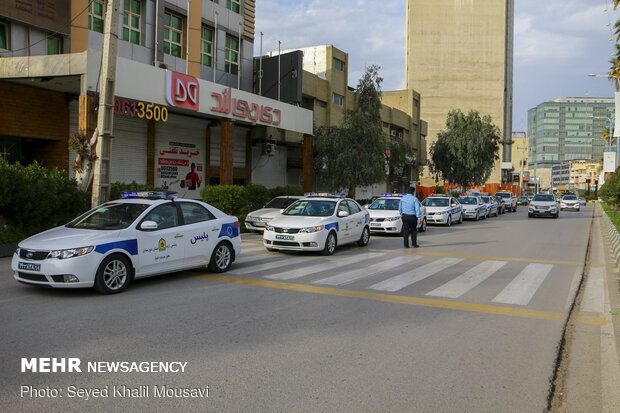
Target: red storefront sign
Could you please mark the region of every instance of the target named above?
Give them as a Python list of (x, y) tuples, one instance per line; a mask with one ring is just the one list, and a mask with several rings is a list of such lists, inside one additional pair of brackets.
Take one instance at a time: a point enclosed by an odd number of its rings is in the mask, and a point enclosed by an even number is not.
[(196, 111), (199, 111), (199, 85), (198, 80), (194, 77), (169, 70), (166, 73), (166, 94), (167, 100), (170, 105)]
[(217, 106), (211, 107), (211, 111), (229, 114), (232, 112), (232, 116), (251, 121), (254, 126), (258, 120), (264, 123), (270, 124), (275, 126), (280, 125), (282, 118), (281, 111), (275, 108), (250, 102), (232, 97), (232, 88), (227, 88), (221, 94), (214, 92), (210, 95), (217, 99)]

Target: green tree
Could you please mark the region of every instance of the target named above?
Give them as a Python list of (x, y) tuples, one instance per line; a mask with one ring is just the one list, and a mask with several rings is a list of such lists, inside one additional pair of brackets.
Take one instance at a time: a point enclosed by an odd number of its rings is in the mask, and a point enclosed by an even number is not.
[(481, 117), (477, 111), (471, 111), (466, 115), (459, 110), (451, 110), (447, 116), (446, 125), (447, 129), (438, 133), (437, 140), (430, 146), (430, 168), (436, 179), (442, 179), (466, 188), (470, 185), (483, 185), (489, 177), (493, 169), (494, 163), (499, 157), (499, 151), (501, 139), (498, 127), (492, 124), (490, 116)]
[(385, 181), (385, 154), (387, 146), (387, 138), (382, 129), (382, 122), (380, 116), (381, 100), (380, 102), (381, 91), (380, 86), (383, 80), (379, 75), (379, 66), (373, 65), (368, 67), (359, 82), (355, 96), (356, 102), (355, 109), (346, 111), (341, 124), (337, 127), (333, 126), (316, 128), (313, 143), (316, 181), (321, 186), (325, 186), (331, 191), (337, 191), (346, 188), (350, 197), (355, 196), (355, 189), (358, 185), (365, 184), (371, 185)]

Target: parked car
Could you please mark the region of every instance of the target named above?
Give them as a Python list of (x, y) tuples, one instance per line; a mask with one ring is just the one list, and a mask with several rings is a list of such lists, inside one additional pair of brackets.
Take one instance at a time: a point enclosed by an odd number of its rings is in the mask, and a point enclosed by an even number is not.
[(506, 211), (516, 212), (517, 208), (517, 200), (515, 196), (510, 192), (498, 192), (494, 195), (501, 197)]
[(498, 216), (498, 208), (499, 204), (498, 202), (494, 197), (490, 196), (480, 196), (480, 197), (485, 204), (487, 208), (487, 217), (492, 216)]
[(583, 197), (578, 197), (579, 203), (580, 205), (585, 206), (587, 203), (586, 199)]
[[(370, 214), (370, 233), (401, 234), (402, 228), (402, 220), (399, 211), (400, 201), (405, 194), (384, 194), (366, 208)], [(420, 215), (417, 227), (420, 232), (425, 232), (427, 227), (426, 206), (420, 206)]]
[(227, 271), (241, 251), (239, 223), (236, 217), (227, 214), (204, 202), (186, 199), (174, 198), (173, 193), (149, 192), (123, 192), (123, 199), (107, 202), (89, 211), (66, 224), (35, 235), (19, 243), (11, 264), (15, 279), (21, 283), (58, 288), (94, 287), (98, 292), (109, 294), (123, 292), (133, 279), (209, 265), (209, 269), (214, 272)]
[(526, 196), (519, 196), (517, 199), (517, 205), (526, 205), (528, 204), (528, 200)]
[(462, 205), (464, 218), (469, 219), (473, 219), (477, 221), (481, 219), (487, 217), (487, 208), (485, 203), (480, 197), (476, 196), (460, 196), (459, 199), (459, 203)]
[(503, 201), (503, 198), (499, 196), (493, 196), (493, 200), (494, 198), (497, 203), (498, 213), (500, 216), (506, 212), (506, 208)]
[(463, 210), (461, 205), (457, 199), (451, 196), (431, 195), (422, 201), (421, 205), (426, 207), (428, 223), (444, 224), (450, 227), (453, 222), (461, 224), (463, 221)]
[(261, 209), (251, 212), (246, 216), (245, 221), (246, 228), (251, 231), (263, 232), (265, 225), (275, 217), (279, 215), (281, 210), (285, 209), (297, 200), (303, 198), (302, 196), (281, 196), (274, 198), (270, 201)]
[(531, 218), (535, 216), (551, 216), (555, 218), (559, 218), (559, 208), (555, 196), (551, 194), (536, 194), (533, 198), (528, 207), (528, 218)]

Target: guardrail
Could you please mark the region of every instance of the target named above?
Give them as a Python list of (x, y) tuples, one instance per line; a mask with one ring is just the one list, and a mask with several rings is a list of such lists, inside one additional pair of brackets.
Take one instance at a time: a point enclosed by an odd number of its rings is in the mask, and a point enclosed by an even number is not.
[(615, 226), (612, 222), (603, 208), (599, 206), (599, 207), (602, 212), (602, 217), (606, 227), (610, 245), (613, 253), (613, 258), (615, 262), (616, 266), (616, 272), (620, 266), (620, 235), (617, 230)]

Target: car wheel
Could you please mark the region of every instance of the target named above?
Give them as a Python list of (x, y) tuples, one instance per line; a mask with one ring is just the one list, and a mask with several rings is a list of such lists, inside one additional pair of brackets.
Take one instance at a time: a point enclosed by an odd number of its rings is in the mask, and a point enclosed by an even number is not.
[(479, 213), (477, 213), (475, 219), (477, 221), (479, 221), (480, 218)]
[(427, 227), (427, 223), (426, 218), (423, 218), (422, 223), (420, 228), (420, 232), (426, 232)]
[(215, 273), (219, 273), (227, 271), (230, 267), (232, 263), (233, 253), (232, 248), (228, 242), (222, 242), (216, 246), (212, 254), (209, 264), (209, 270)]
[(451, 226), (452, 222), (451, 215), (448, 215), (446, 224), (449, 228)]
[(104, 294), (110, 294), (122, 292), (128, 287), (131, 277), (131, 267), (127, 258), (119, 254), (112, 254), (104, 259), (97, 270), (94, 287), (97, 292)]
[(337, 245), (337, 241), (335, 233), (333, 231), (328, 234), (323, 251), (322, 252), (323, 255), (332, 255), (335, 251)]
[(362, 247), (367, 246), (369, 241), (370, 235), (368, 227), (365, 227), (362, 232), (361, 236), (357, 243), (358, 245)]

